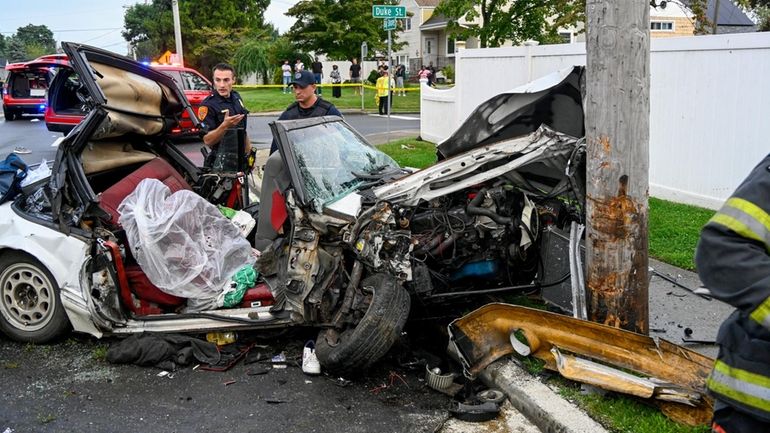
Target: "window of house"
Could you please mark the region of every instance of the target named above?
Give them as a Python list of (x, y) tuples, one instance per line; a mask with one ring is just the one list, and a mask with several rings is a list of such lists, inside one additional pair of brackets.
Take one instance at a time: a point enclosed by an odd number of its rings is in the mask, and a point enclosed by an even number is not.
[(408, 17), (403, 19), (403, 28), (406, 32), (407, 31), (411, 30), (411, 22), (412, 18), (410, 17)]
[(673, 31), (674, 29), (674, 23), (671, 21), (651, 21), (650, 25), (650, 29), (653, 31)]
[(572, 34), (568, 32), (560, 32), (559, 35), (562, 40), (562, 43), (564, 43), (568, 44), (572, 42)]
[(426, 40), (426, 52), (427, 54), (431, 54), (432, 52), (432, 40)]
[(446, 42), (447, 51), (446, 55), (454, 55), (455, 51), (455, 40), (451, 38), (447, 37)]

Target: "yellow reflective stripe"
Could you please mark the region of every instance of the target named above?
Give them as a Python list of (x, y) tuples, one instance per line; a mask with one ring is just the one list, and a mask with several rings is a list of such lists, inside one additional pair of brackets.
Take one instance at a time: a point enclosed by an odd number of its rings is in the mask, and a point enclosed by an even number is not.
[(757, 322), (761, 325), (770, 328), (770, 298), (766, 298), (750, 315), (750, 318)]
[(742, 393), (739, 391), (735, 390), (724, 384), (716, 382), (709, 378), (707, 382), (708, 388), (716, 394), (720, 394), (731, 399), (755, 408), (770, 412), (770, 402), (747, 394)]
[(707, 382), (708, 388), (714, 392), (725, 396), (729, 398), (755, 408), (770, 412), (770, 378), (740, 369), (732, 367), (719, 360), (717, 360), (713, 371)]
[(755, 233), (745, 224), (730, 216), (720, 213), (716, 213), (708, 223), (716, 223), (724, 226), (745, 238), (755, 240), (764, 244), (764, 239), (759, 235)]
[(765, 376), (747, 371), (739, 368), (733, 367), (718, 359), (715, 363), (714, 370), (718, 371), (726, 375), (748, 383), (767, 388), (770, 392), (770, 377)]
[(736, 197), (731, 197), (725, 204), (736, 209), (739, 209), (753, 218), (764, 226), (766, 231), (770, 232), (770, 215), (761, 208), (748, 200)]

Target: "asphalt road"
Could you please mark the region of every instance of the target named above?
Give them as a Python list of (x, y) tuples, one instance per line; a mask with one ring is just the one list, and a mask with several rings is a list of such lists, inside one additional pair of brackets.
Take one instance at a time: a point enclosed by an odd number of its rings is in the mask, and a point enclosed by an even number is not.
[[(38, 164), (43, 158), (49, 161), (55, 158), (56, 148), (51, 145), (63, 134), (47, 131), (43, 117), (24, 116), (22, 120), (10, 121), (0, 120), (0, 157), (4, 158), (9, 153), (19, 146), (29, 149), (32, 153), (19, 155), (29, 164)], [(357, 131), (366, 137), (372, 139), (373, 144), (379, 144), (387, 140), (386, 134), (387, 128), (387, 118), (375, 115), (349, 114), (344, 117)], [(277, 119), (277, 116), (250, 116), (248, 122), (248, 136), (257, 148), (269, 148), (272, 138), (268, 123)], [(394, 139), (407, 136), (414, 137), (419, 136), (419, 114), (392, 116), (390, 120), (391, 137)], [(179, 143), (185, 153), (195, 162), (202, 163), (202, 157), (199, 151), (200, 147), (200, 141), (187, 139)]]

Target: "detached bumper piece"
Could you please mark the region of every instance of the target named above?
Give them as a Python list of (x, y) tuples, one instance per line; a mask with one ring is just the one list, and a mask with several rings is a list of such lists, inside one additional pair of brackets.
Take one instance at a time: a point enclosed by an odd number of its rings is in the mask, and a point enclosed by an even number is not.
[(554, 313), (506, 304), (488, 304), (449, 324), (450, 349), (454, 351), (468, 376), (474, 376), (495, 360), (515, 352), (522, 356), (533, 356), (544, 361), (546, 368), (558, 372), (567, 378), (613, 391), (651, 400), (665, 415), (678, 422), (690, 425), (701, 425), (710, 422), (714, 402), (706, 393), (705, 382), (714, 363), (713, 359), (664, 340), (654, 340), (647, 336)]

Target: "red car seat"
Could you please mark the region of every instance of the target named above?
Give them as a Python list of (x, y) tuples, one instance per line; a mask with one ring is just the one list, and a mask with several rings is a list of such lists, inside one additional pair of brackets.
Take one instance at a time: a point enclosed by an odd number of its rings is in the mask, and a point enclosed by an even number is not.
[(117, 183), (113, 185), (102, 193), (100, 197), (100, 206), (111, 215), (110, 223), (118, 226), (118, 219), (120, 215), (117, 209), (120, 204), (136, 187), (141, 181), (148, 178), (157, 179), (169, 187), (172, 193), (185, 189), (190, 190), (192, 189), (182, 176), (167, 162), (161, 158), (156, 158), (146, 163)]
[[(113, 260), (121, 260), (117, 268), (121, 280), (129, 286), (130, 290), (123, 290), (123, 303), (134, 313), (138, 315), (161, 314), (167, 309), (179, 306), (185, 303), (185, 299), (165, 293), (152, 284), (138, 265), (126, 265), (124, 269), (119, 253), (117, 259), (113, 252)], [(184, 189), (191, 190), (190, 186), (180, 174), (167, 162), (159, 157), (146, 163), (101, 194), (100, 206), (111, 215), (109, 222), (117, 226), (119, 216), (118, 207), (125, 197), (130, 194), (143, 179), (149, 178), (158, 179), (170, 188), (173, 193)]]

